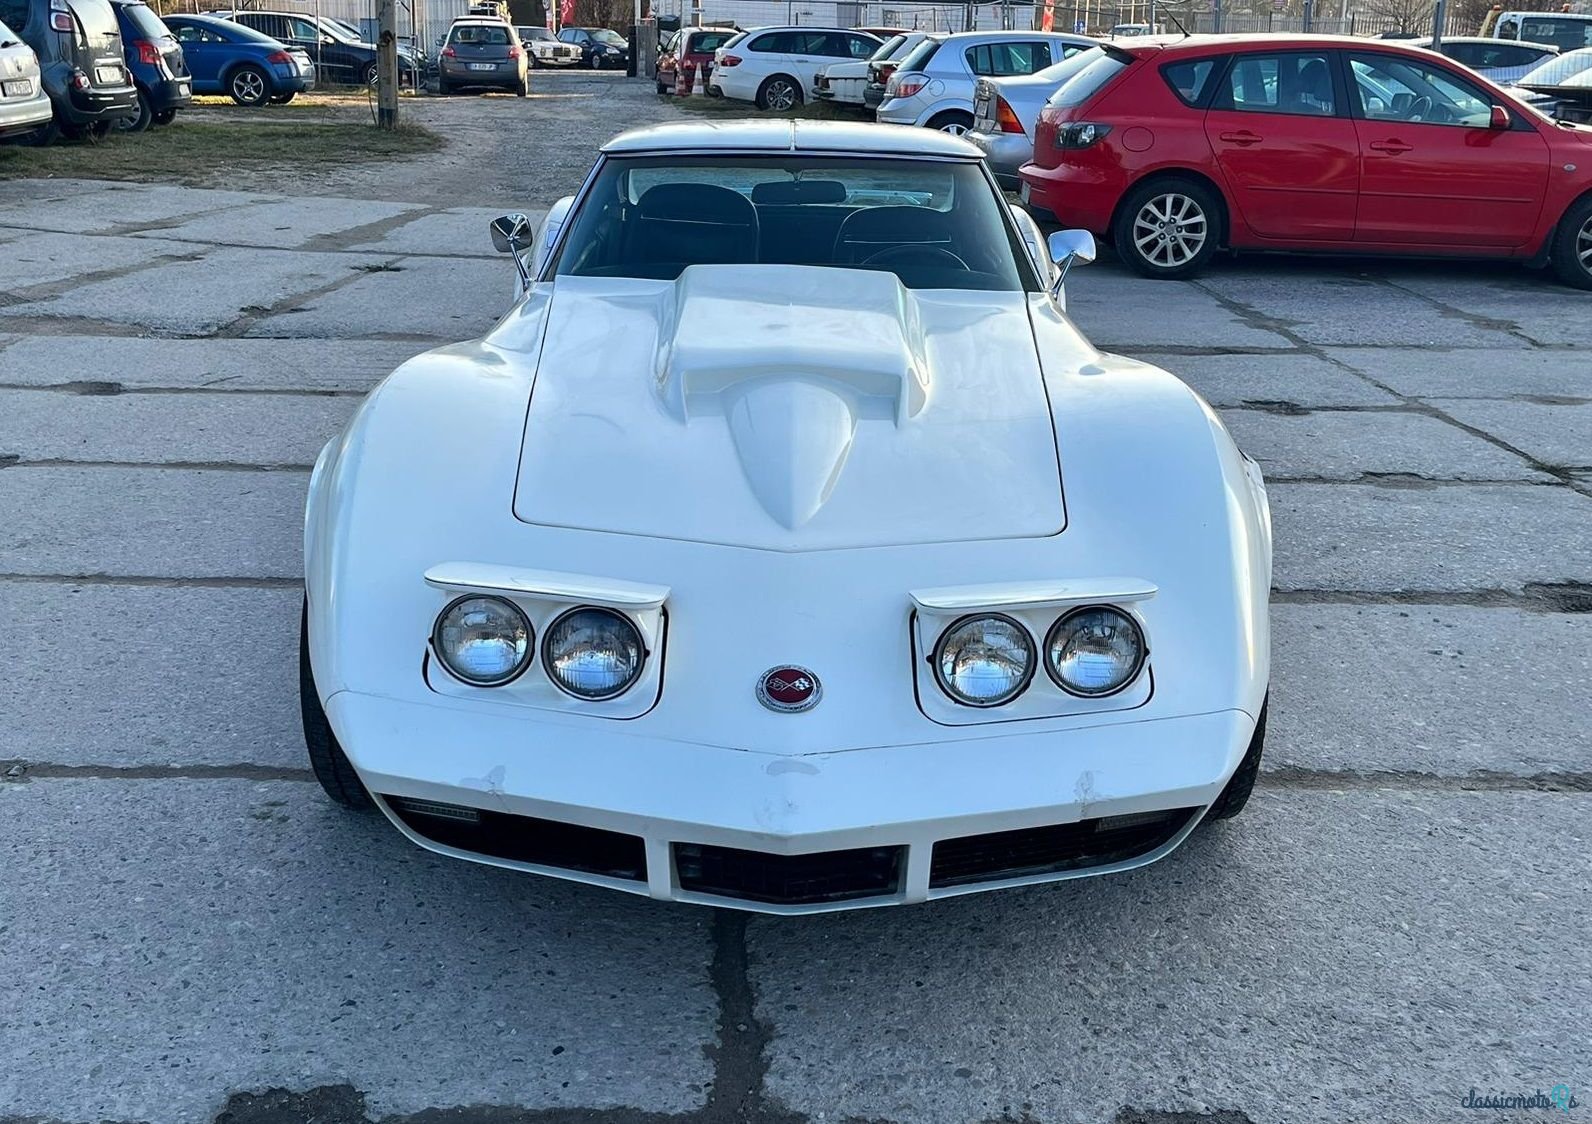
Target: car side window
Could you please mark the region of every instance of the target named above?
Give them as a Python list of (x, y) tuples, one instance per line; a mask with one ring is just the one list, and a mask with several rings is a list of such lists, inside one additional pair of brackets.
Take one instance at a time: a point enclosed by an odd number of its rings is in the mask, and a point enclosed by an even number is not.
[(1491, 117), (1491, 99), (1440, 67), (1391, 55), (1351, 54), (1351, 65), (1361, 112), (1365, 119), (1469, 127), (1488, 127)]
[(1311, 116), (1330, 116), (1338, 112), (1333, 87), (1330, 57), (1323, 53), (1302, 52), (1259, 55), (1240, 55), (1234, 61), (1218, 90), (1216, 107), (1238, 111)]
[(748, 50), (761, 53), (794, 53), (797, 45), (795, 33), (777, 32), (760, 36), (748, 42), (746, 46)]
[(868, 59), (879, 49), (879, 43), (865, 37), (857, 35), (847, 35), (846, 39), (850, 57), (854, 59)]
[(19, 36), (28, 23), (29, 17), (29, 3), (25, 0), (0, 0), (0, 21), (13, 30), (13, 34)]
[(1050, 45), (1045, 42), (1026, 41), (977, 45), (967, 49), (965, 57), (970, 70), (980, 77), (1026, 76), (1051, 65)]
[(319, 31), (314, 25), (305, 20), (292, 18), (289, 22), (289, 35), (294, 38), (313, 41), (319, 38)]
[(1212, 78), (1217, 70), (1217, 59), (1201, 59), (1178, 62), (1161, 67), (1161, 74), (1175, 94), (1187, 105), (1194, 106), (1203, 104), (1209, 92)]
[(1484, 62), (1486, 55), (1486, 46), (1479, 44), (1457, 43), (1448, 45), (1443, 53), (1466, 66), (1475, 67), (1479, 65), (1498, 65)]

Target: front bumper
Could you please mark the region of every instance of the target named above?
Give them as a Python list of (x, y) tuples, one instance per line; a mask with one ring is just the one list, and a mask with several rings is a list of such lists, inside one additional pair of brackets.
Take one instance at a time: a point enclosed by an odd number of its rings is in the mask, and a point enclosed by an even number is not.
[[(520, 713), (444, 700), (422, 703), (343, 691), (325, 700), (328, 717), (350, 759), (395, 825), (415, 843), (444, 854), (668, 899), (785, 914), (916, 902), (999, 887), (1052, 881), (1142, 866), (1175, 849), (1220, 791), (1248, 748), (1255, 721), (1239, 709), (1038, 734), (992, 728), (988, 738), (882, 747), (793, 757), (645, 737), (632, 723), (590, 719), (573, 723), (529, 722)], [(474, 809), (483, 823), (461, 826)]]

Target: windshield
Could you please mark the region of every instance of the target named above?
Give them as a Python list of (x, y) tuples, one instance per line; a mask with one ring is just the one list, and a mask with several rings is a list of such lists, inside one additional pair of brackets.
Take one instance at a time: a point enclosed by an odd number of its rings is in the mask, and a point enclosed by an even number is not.
[(456, 25), (452, 29), (451, 41), (456, 44), (465, 45), (478, 45), (505, 46), (509, 44), (509, 34), (507, 26), (497, 25)]
[(924, 69), (940, 47), (942, 40), (930, 38), (922, 42), (902, 59), (897, 69), (897, 73), (920, 71)]
[(868, 61), (882, 61), (890, 59), (894, 53), (906, 40), (906, 36), (898, 34), (889, 38), (870, 56)]
[(539, 26), (533, 26), (527, 27), (523, 26), (516, 29), (522, 41), (539, 40), (557, 41), (551, 31), (545, 27)]
[(697, 31), (689, 40), (688, 49), (689, 53), (711, 53), (725, 45), (738, 34), (732, 30), (720, 30), (718, 31)]
[(1053, 107), (1071, 108), (1081, 106), (1130, 65), (1123, 57), (1095, 48), (1081, 53), (1078, 58), (1089, 57), (1090, 61), (1061, 86), (1048, 100), (1047, 104)]
[(592, 37), (597, 41), (605, 44), (622, 47), (627, 45), (627, 40), (612, 30), (604, 28), (591, 31)]
[(323, 30), (335, 38), (348, 43), (358, 43), (362, 41), (361, 33), (354, 27), (343, 21), (327, 17), (322, 17), (321, 22)]
[(1565, 51), (1592, 46), (1592, 20), (1584, 16), (1578, 17), (1571, 13), (1558, 16), (1525, 16), (1517, 26), (1511, 28), (1512, 37), (1529, 42), (1557, 45)]
[(1528, 86), (1555, 86), (1564, 84), (1567, 80), (1592, 68), (1592, 48), (1584, 48), (1563, 55), (1551, 57), (1534, 67), (1517, 80), (1517, 84)]
[(142, 3), (121, 5), (120, 12), (138, 33), (145, 38), (153, 41), (170, 36), (169, 30), (151, 8)]
[(1032, 281), (1017, 265), (1020, 252), (1000, 201), (977, 163), (808, 156), (726, 157), (620, 157), (605, 161), (574, 221), (555, 266), (555, 275), (675, 279), (687, 266), (699, 264), (815, 265), (894, 272), (907, 287), (1020, 291)]

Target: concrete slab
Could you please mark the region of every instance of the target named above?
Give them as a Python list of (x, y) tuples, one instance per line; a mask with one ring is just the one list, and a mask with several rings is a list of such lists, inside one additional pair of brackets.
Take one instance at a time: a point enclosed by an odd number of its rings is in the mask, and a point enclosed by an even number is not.
[(158, 231), (158, 237), (217, 244), (288, 248), (302, 247), (310, 241), (421, 210), (421, 205), (366, 200), (319, 197), (302, 197), (286, 200), (257, 202), (199, 216), (187, 222)]
[(1269, 354), (1244, 354), (1189, 356), (1148, 352), (1133, 357), (1168, 370), (1192, 386), (1215, 407), (1234, 407), (1255, 404), (1285, 403), (1307, 407), (1392, 405), (1400, 400), (1354, 374), (1316, 356), (1300, 352)]
[(404, 341), (263, 340), (236, 339), (147, 339), (126, 337), (38, 335), (18, 338), (0, 353), (0, 385), (51, 386), (109, 383), (119, 387), (247, 390), (366, 391), (426, 345)]
[(1328, 354), (1401, 394), (1413, 396), (1497, 398), (1532, 395), (1578, 396), (1592, 398), (1592, 366), (1574, 351), (1528, 349), (1517, 345), (1508, 348), (1467, 350), (1463, 349), (1333, 348)]
[(298, 708), (297, 667), (300, 589), (137, 587), (0, 581), (0, 616), (9, 623), (0, 633), (0, 665), (7, 667), (8, 690), (0, 694), (0, 756), (67, 765), (142, 766), (252, 764), (306, 769)]
[(1585, 714), (1564, 702), (1579, 695), (1592, 679), (1592, 615), (1525, 612), (1503, 607), (1280, 604), (1272, 607), (1273, 671), (1266, 766), (1354, 772), (1413, 771), (1449, 777), (1478, 772), (1517, 774), (1592, 773), (1592, 740), (1586, 736)]
[(368, 1092), (372, 1117), (458, 1105), (505, 1104), (545, 1110), (593, 1105), (678, 1113), (700, 1107), (711, 1072), (702, 1048), (714, 1040), (717, 1005), (709, 984), (708, 913), (442, 858), (417, 849), (376, 815), (349, 814), (332, 806), (312, 783), (216, 781), (39, 780), (0, 786), (1, 916), (14, 921), (0, 946), (0, 975), (13, 982), (0, 1028), (0, 1056), (27, 1061), (0, 1074), (0, 1117), (210, 1124), (230, 1092), (350, 1083)]
[[(0, 209), (0, 220), (8, 219), (12, 206), (79, 197), (90, 193), (108, 190), (122, 186), (114, 181), (49, 177), (16, 179), (0, 181)], [(0, 227), (7, 224), (0, 221)]]
[(1154, 350), (1157, 346), (1251, 348), (1291, 348), (1290, 341), (1274, 332), (1254, 326), (1191, 284), (1151, 281), (1108, 269), (1085, 271), (1068, 279), (1068, 314), (1096, 346), (1130, 350)]
[[(504, 260), (494, 248), (488, 230), (490, 221), (516, 207), (456, 208), (441, 212), (422, 215), (403, 225), (388, 231), (379, 238), (360, 243), (349, 248), (374, 252), (430, 255), (448, 257), (480, 257)], [(546, 214), (546, 209), (523, 209), (535, 229)]]
[[(84, 274), (94, 274), (125, 270), (137, 271), (157, 265), (167, 259), (190, 257), (198, 252), (195, 246), (158, 238), (145, 239), (104, 236), (89, 238), (74, 234), (43, 233), (22, 235), (9, 242), (5, 254), (5, 271), (0, 276), (0, 298), (31, 287), (66, 281)], [(0, 299), (0, 315), (6, 312), (4, 299)]]
[(516, 282), (513, 264), (501, 255), (491, 260), (473, 259), (405, 258), (393, 269), (372, 273), (341, 289), (307, 301), (296, 311), (263, 318), (250, 329), (249, 336), (345, 338), (380, 335), (414, 335), (455, 342), (484, 335), (511, 306)]
[[(1584, 400), (1550, 404), (1537, 402), (1435, 399), (1432, 404), (1462, 422), (1475, 427), (1519, 449), (1544, 464), (1575, 468), (1592, 467), (1592, 398)], [(1583, 357), (1580, 365), (1592, 367)]]
[(1448, 1124), (1474, 1113), (1460, 1105), (1470, 1091), (1545, 1091), (1586, 1065), (1583, 1010), (1592, 999), (1592, 953), (1582, 934), (1592, 916), (1584, 890), (1592, 795), (1361, 792), (1345, 793), (1261, 792), (1238, 820), (1201, 831), (1163, 863), (1131, 874), (972, 897), (901, 910), (750, 922), (749, 965), (759, 1016), (773, 1028), (767, 1086), (780, 1103), (817, 1117), (955, 1124), (998, 1118), (1102, 1124), (1161, 1112), (1230, 1113), (1220, 1119), (1351, 1124), (1390, 1117), (1416, 1124)]
[(1277, 485), (1269, 489), (1275, 536), (1274, 586), (1279, 589), (1411, 591), (1519, 590), (1529, 582), (1592, 582), (1592, 500), (1565, 487), (1512, 484), (1398, 486), (1306, 483)]
[(309, 473), (122, 468), (33, 468), (20, 466), (3, 469), (4, 486), (0, 488), (0, 571), (36, 575), (119, 575), (180, 577), (301, 578), (302, 509)]
[(222, 395), (76, 395), (34, 390), (0, 390), (0, 455), (13, 454), (25, 460), (311, 466), (323, 445), (339, 432), (360, 403), (361, 398), (238, 393)]
[(1244, 409), (1226, 409), (1221, 414), (1240, 447), (1258, 461), (1268, 476), (1355, 480), (1367, 474), (1407, 474), (1433, 480), (1523, 480), (1552, 481), (1554, 477), (1530, 467), (1526, 460), (1437, 418), (1415, 413), (1387, 411), (1324, 411), (1296, 415)]
[(168, 185), (71, 181), (60, 184), (36, 198), (9, 199), (0, 212), (0, 225), (20, 227), (36, 231), (56, 231), (73, 234), (124, 232), (126, 228), (174, 221), (203, 212), (235, 208), (274, 197), (254, 193), (195, 189)]
[(131, 326), (145, 332), (175, 335), (203, 335), (215, 332), (248, 313), (270, 309), (295, 296), (361, 276), (363, 271), (381, 266), (387, 259), (349, 254), (222, 248), (209, 251), (201, 259), (158, 266), (127, 277), (84, 284), (51, 299), (8, 306), (0, 312), (7, 316), (70, 318)]

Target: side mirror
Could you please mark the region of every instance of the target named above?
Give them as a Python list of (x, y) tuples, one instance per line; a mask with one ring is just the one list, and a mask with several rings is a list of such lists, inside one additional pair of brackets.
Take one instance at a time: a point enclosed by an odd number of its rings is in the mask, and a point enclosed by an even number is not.
[(522, 292), (530, 286), (530, 274), (520, 256), (520, 252), (528, 242), (530, 235), (530, 221), (524, 213), (515, 212), (503, 215), (491, 221), (490, 228), (493, 243), (498, 252), (511, 254), (520, 277)]
[(535, 240), (533, 273), (539, 275), (549, 260), (556, 245), (574, 200), (574, 196), (565, 196), (556, 201), (549, 210), (542, 223)]
[(1499, 105), (1492, 105), (1491, 110), (1489, 128), (1493, 130), (1508, 130), (1512, 124), (1512, 119), (1506, 107)]
[(1085, 230), (1069, 229), (1051, 234), (1048, 241), (1050, 258), (1059, 269), (1050, 289), (1052, 297), (1060, 298), (1067, 275), (1073, 263), (1086, 264), (1096, 260), (1096, 244), (1092, 234)]

